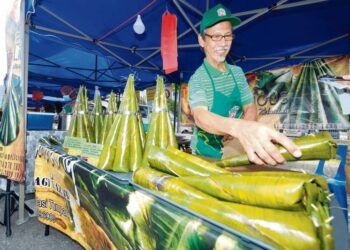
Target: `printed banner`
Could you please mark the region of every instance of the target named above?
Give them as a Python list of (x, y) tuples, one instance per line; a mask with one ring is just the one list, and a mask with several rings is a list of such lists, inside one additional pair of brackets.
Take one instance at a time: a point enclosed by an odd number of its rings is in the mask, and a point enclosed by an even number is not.
[(24, 181), (25, 175), (25, 135), (24, 85), (23, 81), (24, 65), (24, 1), (18, 0), (9, 0), (1, 3), (1, 17), (4, 21), (5, 38), (0, 39), (0, 43), (5, 44), (0, 46), (1, 67), (0, 86), (4, 94), (1, 106), (2, 115), (0, 129), (0, 174), (12, 180), (20, 182)]
[(248, 242), (217, 226), (195, 216), (187, 211), (175, 206), (170, 203), (143, 190), (136, 189), (129, 182), (131, 175), (124, 174), (123, 179), (115, 173), (108, 173), (80, 160), (76, 157), (58, 153), (44, 146), (38, 145), (36, 154), (34, 180), (35, 184), (36, 206), (39, 221), (59, 230), (78, 242), (86, 249), (162, 249), (166, 250), (177, 249), (245, 249), (251, 247), (257, 247), (257, 243)]
[(181, 86), (181, 91), (180, 99), (181, 111), (180, 122), (181, 126), (194, 126), (194, 122), (191, 112), (188, 100), (188, 84), (186, 83), (182, 83)]
[(318, 60), (300, 65), (252, 74), (247, 74), (247, 78), (254, 94), (256, 104), (258, 111), (259, 119), (273, 124), (276, 128), (299, 129), (345, 129), (349, 128), (349, 120), (348, 116), (343, 114), (341, 97), (344, 92), (344, 89), (350, 87), (350, 82), (344, 81), (338, 81), (345, 75), (349, 75), (349, 62), (350, 56), (342, 56), (338, 57)]

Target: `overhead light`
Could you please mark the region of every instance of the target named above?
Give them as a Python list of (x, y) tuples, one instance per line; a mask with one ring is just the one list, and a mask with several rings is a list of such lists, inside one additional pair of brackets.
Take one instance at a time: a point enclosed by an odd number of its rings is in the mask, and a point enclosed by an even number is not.
[(143, 23), (140, 15), (138, 15), (136, 20), (133, 26), (133, 28), (135, 32), (135, 33), (139, 34), (143, 34), (145, 30), (145, 25)]

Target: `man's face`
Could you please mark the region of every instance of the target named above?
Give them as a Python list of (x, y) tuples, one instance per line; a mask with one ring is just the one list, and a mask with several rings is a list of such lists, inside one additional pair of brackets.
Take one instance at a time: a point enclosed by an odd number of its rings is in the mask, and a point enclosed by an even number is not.
[[(232, 24), (228, 21), (224, 21), (219, 23), (218, 23), (211, 27), (207, 28), (204, 32), (206, 34), (204, 38), (200, 35), (198, 39), (199, 43), (204, 50), (208, 61), (215, 64), (224, 62), (227, 55), (231, 47), (232, 41)], [(213, 41), (218, 39), (218, 38), (222, 39), (218, 41)], [(219, 37), (221, 36), (227, 36), (225, 37)]]

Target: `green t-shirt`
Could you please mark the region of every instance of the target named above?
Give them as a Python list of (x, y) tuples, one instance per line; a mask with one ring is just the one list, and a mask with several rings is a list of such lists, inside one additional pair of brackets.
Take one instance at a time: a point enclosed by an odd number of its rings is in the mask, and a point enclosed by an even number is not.
[[(237, 100), (241, 107), (242, 107), (253, 102), (254, 100), (248, 84), (244, 74), (241, 68), (234, 65), (230, 65), (225, 62), (226, 69), (231, 68), (232, 76), (227, 69), (226, 72), (222, 72), (212, 66), (204, 59), (204, 64), (205, 64), (213, 80), (215, 86), (215, 90), (219, 92), (227, 97), (231, 98), (233, 90), (237, 84), (239, 92), (240, 100)], [(207, 107), (210, 111), (212, 108), (214, 95), (211, 80), (207, 73), (203, 64), (202, 64), (191, 77), (189, 81), (189, 104), (191, 109), (194, 110), (196, 107), (203, 106)], [(197, 135), (197, 128), (191, 142), (191, 148), (196, 151), (198, 142), (199, 143)], [(228, 117), (230, 112), (231, 106), (228, 110), (222, 110)], [(232, 75), (234, 74), (235, 80), (233, 79)]]
[[(210, 79), (202, 64), (191, 77), (188, 84), (189, 88), (189, 105), (192, 110), (199, 106), (206, 106), (210, 110), (212, 106), (213, 102), (213, 90)], [(208, 70), (212, 77), (215, 85), (216, 90), (222, 93), (227, 96), (231, 95), (235, 83), (228, 71), (222, 72), (210, 65), (205, 58), (204, 62), (207, 66)], [(241, 101), (242, 106), (252, 103), (254, 101), (253, 96), (250, 90), (246, 79), (244, 73), (240, 67), (234, 65), (230, 65), (225, 62), (226, 67), (230, 67), (232, 73), (235, 77), (238, 87), (240, 91)]]

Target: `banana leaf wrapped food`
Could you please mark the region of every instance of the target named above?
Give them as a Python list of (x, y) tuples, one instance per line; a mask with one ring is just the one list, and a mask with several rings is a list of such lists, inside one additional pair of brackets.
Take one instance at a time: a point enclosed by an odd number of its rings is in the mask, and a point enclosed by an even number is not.
[(118, 111), (116, 103), (116, 96), (114, 92), (112, 91), (110, 95), (108, 104), (107, 111), (104, 117), (102, 133), (102, 139), (101, 144), (105, 144), (104, 143), (107, 138), (108, 134), (117, 115), (117, 111)]
[[(287, 151), (283, 146), (277, 145), (277, 147), (282, 155), (286, 161), (307, 160), (327, 160), (335, 158), (337, 149), (337, 145), (336, 143), (328, 132), (320, 132), (322, 133), (308, 135), (306, 136), (293, 139), (293, 141), (298, 147), (302, 153), (302, 155), (300, 158), (296, 158)], [(216, 165), (223, 167), (231, 167), (238, 166), (247, 165), (251, 164), (246, 154), (240, 154), (240, 155), (229, 157), (222, 160), (216, 162)]]
[(266, 235), (268, 235), (276, 241), (286, 249), (320, 249), (320, 240), (318, 237), (317, 230), (312, 220), (305, 211), (288, 211), (265, 208), (240, 204), (229, 202), (224, 203), (234, 212), (242, 215), (255, 227), (261, 232)]
[(116, 118), (115, 118), (111, 128), (105, 141), (99, 160), (97, 166), (98, 167), (105, 170), (112, 170), (113, 168), (113, 164), (115, 156), (117, 142), (118, 138), (118, 134), (121, 120), (121, 114), (117, 114)]
[(208, 203), (205, 199), (200, 199), (192, 197), (181, 195), (172, 194), (170, 193), (160, 192), (159, 194), (168, 199), (178, 204), (194, 211), (213, 220), (223, 224), (246, 235), (262, 241), (266, 243), (275, 248), (281, 249), (284, 247), (274, 239), (258, 230), (258, 228), (254, 226), (254, 224), (250, 223), (246, 217), (233, 211), (230, 207), (226, 205), (222, 202), (216, 200), (212, 200)]
[(139, 129), (141, 145), (142, 145), (142, 150), (144, 149), (145, 141), (146, 141), (146, 137), (145, 130), (142, 118), (142, 116), (138, 110), (137, 115), (138, 129)]
[(159, 147), (151, 146), (149, 150), (147, 159), (151, 167), (169, 174), (176, 176), (186, 176), (190, 175), (207, 176), (215, 174), (229, 174), (230, 172), (215, 165), (208, 162), (204, 163), (204, 160), (193, 157), (184, 153), (185, 155), (181, 154), (178, 149), (173, 149), (169, 150), (169, 146), (168, 149), (163, 149)]
[(102, 108), (101, 97), (99, 93), (98, 92), (96, 93), (94, 102), (95, 104), (92, 116), (92, 121), (95, 138), (95, 143), (97, 144), (101, 144), (102, 142), (102, 138), (103, 120), (103, 112)]
[(69, 136), (81, 138), (85, 138), (87, 142), (95, 143), (95, 137), (93, 131), (88, 113), (87, 104), (87, 92), (85, 87), (81, 86), (79, 90), (78, 97), (75, 104), (74, 111), (73, 119), (71, 122), (70, 127), (67, 134)]
[(145, 166), (150, 166), (147, 160), (147, 156), (151, 146), (157, 146), (165, 149), (168, 146), (177, 147), (177, 143), (174, 130), (173, 128), (168, 110), (167, 102), (165, 92), (164, 82), (163, 78), (158, 76), (157, 81), (156, 88), (156, 92), (153, 104), (152, 112), (149, 125), (149, 129), (147, 134), (145, 143), (144, 150), (142, 165)]
[(157, 191), (161, 191), (177, 195), (181, 195), (190, 197), (194, 197), (198, 199), (203, 199), (209, 201), (214, 198), (181, 181), (178, 178), (170, 176), (168, 174), (148, 168), (141, 168), (134, 172), (133, 177), (133, 182), (151, 190)]
[(317, 227), (317, 230), (318, 236), (321, 241), (321, 249), (334, 249), (335, 239), (334, 241), (333, 232), (333, 227), (330, 222), (332, 221), (333, 217), (330, 216), (329, 209), (325, 208), (319, 204), (316, 206), (312, 207), (313, 211), (311, 213), (311, 217)]
[(137, 106), (136, 95), (134, 87), (134, 76), (130, 74), (124, 91), (124, 97), (119, 109), (118, 114), (114, 121), (114, 122), (105, 142), (99, 161), (97, 165), (101, 168), (107, 170), (112, 170), (116, 172), (127, 172), (136, 170), (141, 166), (142, 160), (142, 146), (139, 126), (137, 119)]
[(228, 201), (255, 206), (287, 210), (305, 210), (310, 211), (311, 205), (320, 203), (328, 208), (327, 193), (323, 190), (322, 185), (314, 177), (300, 173), (300, 175), (285, 176), (281, 175), (273, 175), (269, 176), (267, 171), (266, 175), (256, 175), (252, 174), (244, 175), (245, 173), (233, 175), (215, 175), (203, 177), (197, 176), (191, 176), (181, 177), (179, 179), (205, 193), (221, 200)]
[[(331, 242), (333, 238), (331, 234), (332, 230), (331, 226), (325, 220), (319, 219), (320, 223), (324, 223), (323, 230), (318, 229), (314, 226), (313, 221), (306, 211), (302, 210), (296, 211), (289, 211), (257, 207), (227, 202), (222, 202), (195, 188), (185, 184), (182, 177), (172, 177), (164, 173), (148, 168), (142, 168), (134, 172), (133, 181), (138, 184), (155, 191), (161, 192), (160, 194), (173, 201), (205, 216), (228, 226), (240, 232), (265, 242), (278, 249), (320, 249), (320, 242), (319, 237), (323, 241), (319, 231), (329, 231), (324, 238)], [(321, 205), (320, 209), (324, 209)], [(319, 214), (314, 215), (319, 217)]]

